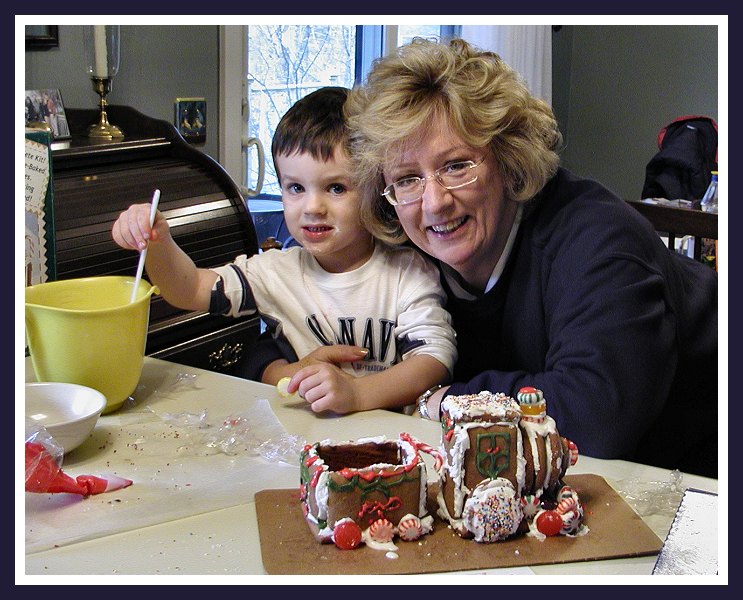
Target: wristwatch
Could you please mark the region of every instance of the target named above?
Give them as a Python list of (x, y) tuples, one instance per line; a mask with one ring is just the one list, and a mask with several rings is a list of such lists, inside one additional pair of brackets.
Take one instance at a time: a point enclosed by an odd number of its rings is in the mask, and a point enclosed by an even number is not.
[(417, 405), (418, 411), (422, 418), (431, 419), (428, 409), (427, 404), (429, 398), (436, 392), (444, 386), (440, 384), (430, 388), (418, 397), (417, 401)]

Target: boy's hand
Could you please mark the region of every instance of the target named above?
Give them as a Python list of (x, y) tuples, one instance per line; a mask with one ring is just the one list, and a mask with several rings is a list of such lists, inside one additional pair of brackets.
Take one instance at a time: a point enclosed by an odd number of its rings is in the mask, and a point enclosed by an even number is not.
[(339, 414), (344, 414), (360, 410), (355, 383), (356, 378), (344, 372), (336, 366), (328, 364), (316, 364), (303, 368), (292, 377), (287, 386), (287, 393), (297, 393), (309, 403), (313, 412), (321, 412), (329, 410)]
[(157, 210), (152, 228), (149, 227), (151, 204), (135, 204), (120, 214), (112, 229), (112, 236), (115, 242), (122, 248), (139, 251), (143, 250), (150, 241), (157, 242), (166, 239), (169, 235), (169, 225), (161, 212)]

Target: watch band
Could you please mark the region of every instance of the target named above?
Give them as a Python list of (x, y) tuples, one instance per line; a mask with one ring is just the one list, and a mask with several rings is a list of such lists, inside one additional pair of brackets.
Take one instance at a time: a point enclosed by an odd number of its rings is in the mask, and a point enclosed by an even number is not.
[(438, 384), (438, 385), (431, 387), (418, 397), (417, 402), (417, 407), (420, 414), (422, 418), (431, 419), (428, 409), (427, 404), (429, 397), (444, 386), (442, 384)]

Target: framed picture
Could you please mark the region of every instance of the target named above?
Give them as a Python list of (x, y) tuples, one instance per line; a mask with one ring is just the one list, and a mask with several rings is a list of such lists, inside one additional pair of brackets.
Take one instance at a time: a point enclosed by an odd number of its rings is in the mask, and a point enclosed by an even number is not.
[(206, 102), (204, 98), (177, 98), (175, 104), (175, 125), (179, 132), (184, 138), (188, 142), (196, 144), (203, 144), (206, 140)]
[(46, 25), (25, 25), (25, 50), (46, 50), (59, 46), (58, 26)]
[(34, 129), (44, 129), (51, 132), (53, 139), (67, 139), (71, 137), (70, 132), (60, 91), (56, 89), (44, 89), (40, 90), (25, 90), (25, 121), (26, 127)]

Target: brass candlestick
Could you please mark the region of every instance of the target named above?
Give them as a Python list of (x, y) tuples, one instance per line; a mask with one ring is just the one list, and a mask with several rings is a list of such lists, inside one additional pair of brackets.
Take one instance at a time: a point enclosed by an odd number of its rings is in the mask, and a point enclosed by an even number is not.
[(100, 117), (98, 122), (90, 126), (87, 133), (88, 137), (109, 139), (124, 138), (124, 134), (118, 126), (109, 123), (106, 110), (107, 105), (106, 96), (110, 93), (112, 85), (112, 78), (91, 77), (94, 90), (100, 97)]

